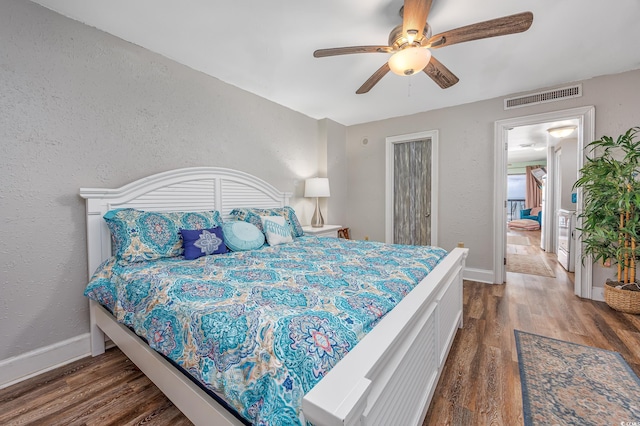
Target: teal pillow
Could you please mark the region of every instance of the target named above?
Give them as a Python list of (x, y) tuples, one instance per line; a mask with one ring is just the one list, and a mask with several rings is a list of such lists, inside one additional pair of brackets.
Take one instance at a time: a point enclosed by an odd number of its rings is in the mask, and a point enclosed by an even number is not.
[(120, 260), (128, 262), (138, 262), (180, 256), (183, 252), (183, 245), (179, 229), (207, 229), (222, 225), (222, 219), (218, 211), (184, 212), (161, 212), (145, 211), (129, 208), (109, 210), (103, 217), (111, 232), (114, 244), (114, 254)]
[(259, 208), (235, 208), (230, 213), (235, 219), (251, 223), (258, 227), (262, 233), (264, 232), (260, 216), (281, 216), (285, 218), (292, 232), (293, 237), (300, 237), (305, 234), (293, 208), (289, 206), (285, 206), (280, 208), (271, 208), (267, 209)]
[(257, 249), (263, 246), (265, 242), (265, 235), (256, 226), (250, 223), (242, 221), (236, 221), (232, 222), (225, 222), (222, 226), (225, 243), (228, 248), (233, 251), (243, 251)]

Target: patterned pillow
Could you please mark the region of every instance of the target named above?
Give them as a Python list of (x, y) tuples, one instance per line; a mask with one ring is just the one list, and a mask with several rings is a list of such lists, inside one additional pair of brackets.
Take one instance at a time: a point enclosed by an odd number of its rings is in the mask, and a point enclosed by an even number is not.
[(107, 308), (113, 314), (116, 306), (117, 294), (117, 289), (112, 279), (113, 273), (112, 271), (116, 264), (116, 260), (114, 257), (110, 257), (99, 266), (89, 282), (84, 292), (85, 296), (100, 303)]
[(285, 206), (281, 208), (262, 209), (260, 208), (240, 208), (234, 209), (229, 213), (238, 220), (239, 220), (251, 223), (258, 227), (263, 233), (262, 222), (259, 216), (281, 216), (286, 219), (294, 237), (299, 237), (304, 235), (304, 233), (293, 208), (289, 206)]
[(182, 241), (180, 235), (180, 229), (207, 229), (222, 225), (222, 219), (218, 211), (190, 212), (150, 212), (127, 208), (108, 211), (104, 216), (112, 235), (115, 249), (114, 255), (119, 259), (128, 262), (135, 262), (180, 256), (183, 252)]
[(257, 227), (250, 223), (241, 221), (235, 221), (222, 224), (225, 242), (228, 248), (233, 251), (243, 251), (257, 249), (263, 246), (265, 241), (265, 236)]
[(221, 227), (215, 227), (215, 228), (195, 230), (180, 229), (182, 237), (184, 250), (184, 257), (188, 260), (193, 260), (206, 255), (228, 253), (224, 240), (223, 232)]
[(269, 245), (274, 246), (285, 243), (293, 242), (292, 232), (284, 217), (278, 216), (261, 216), (261, 219), (265, 236)]

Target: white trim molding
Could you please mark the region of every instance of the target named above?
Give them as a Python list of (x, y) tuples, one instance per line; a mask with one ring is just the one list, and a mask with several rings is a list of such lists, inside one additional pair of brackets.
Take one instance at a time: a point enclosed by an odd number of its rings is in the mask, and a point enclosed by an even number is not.
[(89, 332), (81, 335), (10, 358), (0, 360), (0, 389), (13, 385), (27, 379), (49, 371), (90, 355), (90, 337)]
[(466, 280), (490, 284), (493, 284), (495, 279), (493, 271), (490, 270), (473, 268), (466, 267), (463, 274), (463, 278)]
[[(504, 263), (506, 234), (506, 213), (505, 209), (507, 177), (507, 157), (506, 144), (508, 140), (508, 130), (514, 127), (564, 120), (575, 119), (579, 120), (578, 131), (577, 161), (578, 177), (584, 164), (586, 156), (584, 148), (589, 142), (595, 139), (595, 106), (590, 106), (576, 108), (533, 115), (496, 121), (494, 125), (495, 144), (494, 171), (494, 237), (493, 242), (495, 283), (503, 283), (506, 276)], [(592, 261), (586, 257), (584, 262), (578, 261), (582, 258), (583, 248), (580, 242), (576, 247), (576, 265), (583, 265), (575, 269), (575, 293), (578, 297), (593, 299)], [(583, 209), (583, 197), (582, 190), (578, 188), (576, 208), (578, 216)], [(576, 229), (576, 241), (581, 241), (581, 232)], [(578, 219), (577, 228), (581, 227), (581, 220)]]
[(393, 186), (394, 160), (393, 149), (394, 144), (430, 139), (431, 144), (431, 228), (430, 245), (438, 246), (438, 178), (439, 174), (438, 167), (438, 130), (432, 130), (408, 134), (386, 137), (385, 156), (385, 243), (393, 243), (393, 205), (394, 201)]

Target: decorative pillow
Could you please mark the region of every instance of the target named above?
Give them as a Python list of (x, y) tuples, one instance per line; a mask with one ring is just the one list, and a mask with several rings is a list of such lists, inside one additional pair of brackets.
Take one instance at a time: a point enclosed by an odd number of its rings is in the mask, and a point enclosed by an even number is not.
[(273, 246), (285, 243), (293, 242), (292, 232), (285, 218), (281, 216), (261, 216), (264, 234), (269, 245)]
[(265, 237), (263, 233), (254, 225), (250, 223), (242, 221), (236, 221), (232, 222), (227, 222), (222, 225), (225, 243), (230, 250), (235, 251), (243, 251), (257, 249), (264, 245)]
[(281, 208), (262, 209), (260, 208), (240, 208), (234, 209), (229, 213), (238, 220), (239, 220), (251, 223), (258, 227), (263, 233), (262, 222), (259, 216), (281, 216), (286, 219), (294, 237), (299, 237), (304, 235), (302, 228), (293, 208), (289, 206), (285, 206)]
[(221, 227), (215, 227), (215, 228), (196, 230), (181, 229), (180, 231), (183, 240), (184, 254), (185, 259), (192, 260), (207, 255), (227, 253), (228, 250), (225, 244), (223, 232)]
[(108, 308), (109, 311), (113, 314), (116, 306), (117, 294), (117, 289), (112, 280), (113, 274), (113, 270), (116, 266), (117, 261), (114, 257), (110, 257), (99, 266), (96, 270), (88, 284), (84, 292), (84, 295)]
[(180, 236), (180, 229), (207, 229), (222, 225), (222, 219), (218, 211), (188, 212), (150, 212), (127, 208), (108, 211), (104, 216), (113, 238), (114, 244), (114, 254), (120, 260), (128, 262), (135, 262), (180, 256), (183, 251), (182, 242)]

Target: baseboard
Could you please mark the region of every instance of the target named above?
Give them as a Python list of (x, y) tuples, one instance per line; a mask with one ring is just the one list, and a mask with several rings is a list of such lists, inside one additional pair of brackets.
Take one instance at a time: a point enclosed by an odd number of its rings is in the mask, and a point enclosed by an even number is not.
[(0, 389), (10, 386), (24, 380), (35, 376), (85, 357), (90, 356), (90, 334), (87, 333), (10, 358), (4, 360), (0, 360)]
[(485, 283), (494, 284), (494, 275), (493, 271), (466, 267), (463, 274), (463, 279)]
[[(467, 280), (491, 284), (494, 284), (494, 275), (493, 271), (466, 267), (462, 277)], [(604, 287), (595, 287), (595, 285), (592, 289), (592, 293), (591, 298), (592, 300), (604, 302)]]
[(604, 302), (605, 301), (604, 294), (604, 287), (594, 287), (596, 286), (592, 287), (592, 296), (591, 298), (592, 300)]

